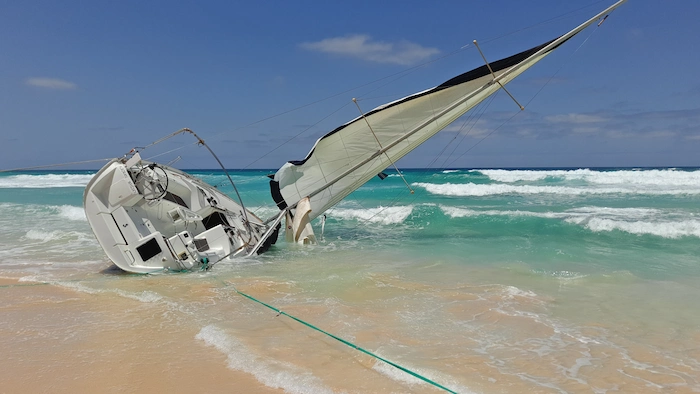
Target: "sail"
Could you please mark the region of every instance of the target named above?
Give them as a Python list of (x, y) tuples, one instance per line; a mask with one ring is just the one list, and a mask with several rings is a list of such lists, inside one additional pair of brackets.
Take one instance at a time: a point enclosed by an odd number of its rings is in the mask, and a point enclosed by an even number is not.
[(297, 202), (309, 196), (311, 209), (310, 219), (317, 217), (340, 201), (349, 194), (430, 138), (532, 66), (541, 60), (566, 41), (624, 2), (621, 0), (583, 24), (556, 39), (501, 60), (485, 65), (457, 76), (438, 86), (383, 105), (339, 127), (320, 138), (303, 161), (289, 161), (277, 171), (271, 183), (272, 196), (280, 209), (294, 208)]

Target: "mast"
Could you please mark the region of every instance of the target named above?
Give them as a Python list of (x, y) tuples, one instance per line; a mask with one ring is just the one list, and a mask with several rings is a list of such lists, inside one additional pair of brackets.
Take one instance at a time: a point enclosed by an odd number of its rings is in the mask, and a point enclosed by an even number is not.
[[(391, 163), (401, 158), (475, 106), (496, 92), (513, 79), (546, 56), (559, 46), (627, 1), (620, 0), (565, 34), (540, 46), (483, 66), (454, 78), (435, 88), (383, 105), (321, 137), (307, 157), (300, 162), (288, 162), (275, 175), (274, 181), (277, 182), (288, 209), (294, 209), (298, 201), (305, 197), (312, 199), (313, 218), (319, 215), (366, 182)], [(341, 153), (337, 139), (344, 145), (352, 140), (352, 152), (345, 152), (346, 156), (341, 164), (333, 155)], [(373, 135), (381, 147), (373, 152), (369, 147), (376, 144), (365, 144), (368, 148), (360, 148), (363, 143), (372, 141)], [(415, 122), (406, 132), (397, 124), (407, 119), (406, 123)], [(319, 195), (342, 182), (334, 192)], [(432, 100), (438, 102), (437, 111), (433, 112)], [(382, 132), (371, 130), (378, 123)], [(367, 123), (366, 127), (361, 124), (361, 120)], [(345, 179), (353, 175), (351, 181)], [(379, 138), (386, 138), (380, 143)], [(387, 156), (386, 164), (383, 156)], [(356, 172), (367, 166), (363, 171)]]

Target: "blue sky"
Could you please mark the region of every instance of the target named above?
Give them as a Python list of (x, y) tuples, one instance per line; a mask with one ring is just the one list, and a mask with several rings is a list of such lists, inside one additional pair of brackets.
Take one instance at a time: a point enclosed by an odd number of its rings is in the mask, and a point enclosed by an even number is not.
[[(476, 38), (491, 62), (561, 35), (614, 2), (605, 0), (467, 1), (240, 2), (182, 1), (0, 1), (0, 140), (4, 154), (0, 156), (0, 169), (120, 156), (135, 146), (142, 146), (186, 126), (203, 136), (229, 168), (279, 168), (285, 161), (303, 158), (318, 137), (359, 114), (351, 99), (357, 97), (363, 110), (430, 87), (484, 63), (473, 46), (462, 48)], [(528, 108), (520, 114), (515, 104), (502, 92), (478, 110), (484, 112), (473, 125), (459, 121), (402, 160), (399, 166), (496, 167), (699, 166), (700, 145), (700, 32), (697, 26), (699, 0), (629, 0), (598, 29), (590, 28), (508, 86), (510, 91)], [(203, 149), (191, 145), (192, 137), (180, 136), (143, 152), (144, 157), (182, 147), (179, 151), (161, 156), (163, 162), (182, 155), (178, 166), (185, 168), (212, 168), (217, 166)]]

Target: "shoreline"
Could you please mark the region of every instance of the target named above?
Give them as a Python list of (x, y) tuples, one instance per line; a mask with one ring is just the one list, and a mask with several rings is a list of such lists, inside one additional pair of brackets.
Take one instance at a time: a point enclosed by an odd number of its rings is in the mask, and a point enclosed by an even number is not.
[[(0, 379), (3, 383), (0, 393), (30, 392), (191, 392), (203, 390), (208, 393), (225, 392), (283, 393), (282, 389), (275, 389), (264, 385), (247, 373), (228, 368), (225, 355), (195, 338), (196, 330), (186, 327), (168, 325), (167, 319), (152, 313), (141, 302), (107, 294), (89, 294), (49, 285), (41, 286), (27, 286), (16, 280), (0, 277), (0, 312), (4, 317), (0, 327), (0, 346), (3, 350), (3, 356), (0, 360)], [(108, 312), (116, 307), (134, 310), (134, 319), (129, 322), (130, 328), (120, 329), (122, 325)], [(80, 315), (81, 324), (71, 324), (65, 320), (66, 315), (73, 319)]]

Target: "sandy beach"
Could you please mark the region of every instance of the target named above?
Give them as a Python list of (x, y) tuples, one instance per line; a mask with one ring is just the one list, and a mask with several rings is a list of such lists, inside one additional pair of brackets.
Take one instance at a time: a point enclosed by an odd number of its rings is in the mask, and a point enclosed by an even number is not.
[[(0, 314), (4, 323), (0, 324), (0, 345), (3, 355), (0, 359), (0, 393), (61, 393), (94, 392), (109, 393), (186, 392), (229, 393), (233, 392), (264, 393), (280, 393), (284, 391), (262, 385), (252, 375), (226, 368), (226, 358), (223, 354), (195, 339), (197, 332), (170, 322), (165, 316), (153, 312), (141, 302), (118, 296), (88, 294), (50, 285), (39, 285), (7, 279), (0, 279)], [(129, 321), (125, 322), (122, 313), (117, 321), (112, 311), (129, 310)]]
[[(322, 243), (305, 247), (280, 243), (263, 255), (216, 265), (211, 271), (134, 275), (115, 269), (96, 242), (79, 201), (90, 174), (37, 174), (0, 177), (0, 248), (0, 392), (194, 392), (379, 393), (437, 393), (441, 390), (236, 293), (234, 288), (460, 393), (696, 393), (700, 388), (698, 285), (700, 170), (619, 170), (608, 172), (585, 170), (416, 171), (410, 175), (429, 193), (403, 204), (382, 209), (382, 201), (406, 187), (397, 176), (379, 180), (360, 190), (367, 209), (351, 200), (330, 213)], [(258, 201), (268, 197), (269, 189), (262, 172), (236, 173)], [(224, 176), (209, 172), (201, 174), (210, 184), (219, 184)], [(20, 187), (53, 181), (51, 188)], [(519, 194), (502, 194), (504, 186)], [(639, 185), (653, 185), (654, 194)]]

